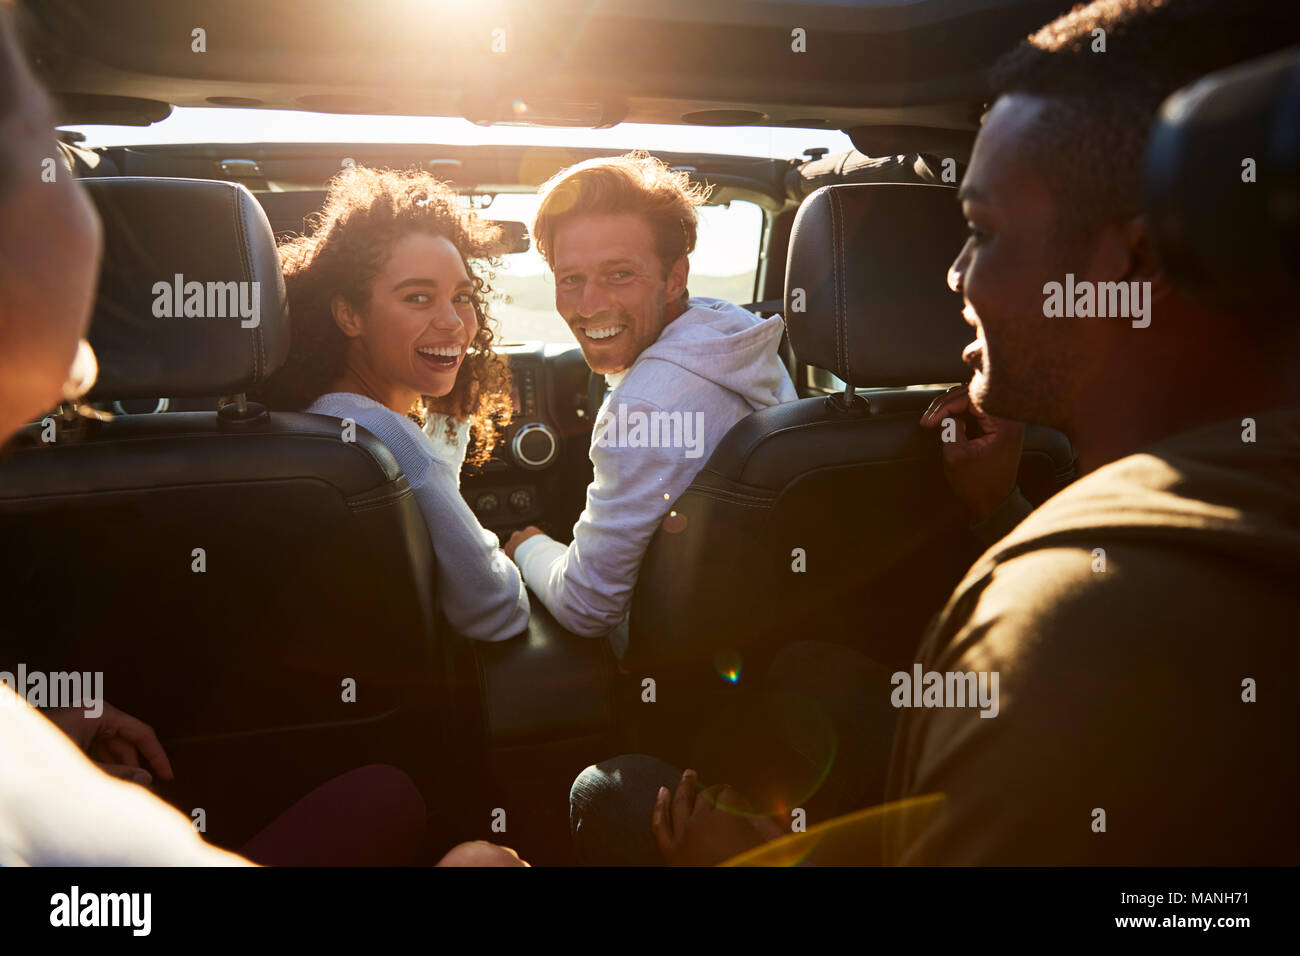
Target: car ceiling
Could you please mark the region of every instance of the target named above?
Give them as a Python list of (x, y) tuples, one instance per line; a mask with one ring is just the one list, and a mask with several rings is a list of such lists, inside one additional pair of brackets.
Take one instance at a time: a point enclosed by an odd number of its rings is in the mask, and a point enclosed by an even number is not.
[[(591, 126), (622, 122), (839, 128), (849, 133), (860, 150), (877, 154), (950, 148), (972, 138), (986, 93), (984, 71), (1000, 53), (1071, 5), (1069, 0), (874, 0), (806, 2), (787, 0), (462, 0), (199, 0), (20, 0), (30, 47), (42, 76), (61, 102), (60, 124), (157, 122), (174, 107), (234, 106), (349, 113), (463, 117), (482, 123), (505, 120)], [(794, 29), (805, 30), (806, 53), (792, 52)], [(203, 29), (206, 52), (192, 50), (194, 29)]]

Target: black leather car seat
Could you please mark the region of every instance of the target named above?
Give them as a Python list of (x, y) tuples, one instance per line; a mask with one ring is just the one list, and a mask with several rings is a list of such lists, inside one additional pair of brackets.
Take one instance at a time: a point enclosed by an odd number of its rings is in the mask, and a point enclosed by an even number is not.
[[(0, 532), (5, 554), (0, 670), (22, 661), (30, 670), (102, 672), (105, 699), (156, 727), (177, 771), (177, 805), (205, 808), (209, 837), (233, 845), (328, 776), (368, 763), (387, 761), (408, 770), (426, 792), (444, 748), (442, 651), (435, 614), (435, 571), (429, 535), (416, 502), (391, 453), (363, 428), (345, 442), (337, 419), (267, 411), (241, 398), (283, 364), (290, 343), (286, 301), (274, 240), (262, 208), (244, 186), (215, 181), (101, 177), (83, 182), (105, 225), (104, 259), (90, 338), (100, 364), (100, 376), (89, 398), (100, 401), (178, 396), (233, 396), (220, 411), (121, 415), (109, 421), (60, 422), (51, 443), (51, 420), (29, 426), (0, 458)], [(189, 283), (243, 283), (256, 292), (258, 324), (240, 314), (158, 318), (160, 296), (168, 294)]]
[[(959, 357), (971, 334), (961, 317), (961, 301), (946, 287), (946, 270), (966, 237), (953, 187), (917, 184), (852, 184), (822, 187), (805, 199), (793, 227), (787, 267), (785, 313), (791, 343), (800, 363), (830, 371), (849, 385), (843, 393), (803, 399), (761, 410), (736, 423), (671, 510), (676, 514), (656, 532), (642, 564), (630, 612), (629, 668), (648, 675), (664, 664), (695, 661), (707, 668), (800, 639), (820, 639), (852, 644), (886, 665), (907, 666), (929, 620), (982, 548), (943, 475), (938, 433), (918, 425), (920, 415), (944, 386), (969, 377)], [(1020, 469), (1021, 488), (1032, 502), (1041, 502), (1073, 477), (1073, 456), (1069, 441), (1056, 431), (1030, 427)]]

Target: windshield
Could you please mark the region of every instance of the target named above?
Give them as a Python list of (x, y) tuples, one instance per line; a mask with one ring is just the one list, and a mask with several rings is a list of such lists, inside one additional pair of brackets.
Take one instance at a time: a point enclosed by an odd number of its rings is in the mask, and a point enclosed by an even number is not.
[(840, 130), (749, 126), (725, 127), (623, 123), (607, 129), (533, 127), (506, 125), (481, 126), (460, 118), (334, 114), (281, 110), (177, 107), (166, 119), (146, 127), (110, 125), (86, 125), (61, 127), (83, 134), (85, 146), (116, 146), (156, 144), (288, 142), (377, 143), (435, 143), (453, 145), (524, 145), (656, 150), (741, 155), (781, 159), (798, 158), (808, 149), (825, 148), (831, 155), (853, 148), (849, 137)]
[[(146, 144), (314, 142), (337, 143), (438, 143), (492, 146), (507, 144), (707, 153), (794, 160), (816, 147), (834, 153), (854, 148), (842, 131), (759, 126), (680, 126), (624, 124), (601, 130), (521, 126), (477, 126), (462, 118), (406, 116), (358, 116), (265, 109), (174, 108), (169, 117), (151, 126), (67, 126), (83, 135), (82, 146), (142, 146)], [(763, 210), (753, 203), (738, 202), (699, 208), (699, 238), (690, 262), (690, 293), (741, 304), (752, 302), (763, 230)], [(505, 342), (578, 343), (555, 310), (555, 286), (545, 260), (534, 250), (503, 256), (493, 286), (502, 295), (489, 304)], [(538, 203), (537, 194), (499, 194), (483, 212), (490, 219), (519, 221), (531, 227)]]
[[(835, 154), (853, 148), (850, 139), (839, 130), (767, 127), (720, 127), (623, 123), (609, 129), (553, 128), (496, 125), (486, 128), (459, 118), (351, 115), (260, 109), (175, 108), (167, 119), (147, 127), (92, 125), (64, 127), (84, 135), (83, 146), (126, 146), (152, 144), (293, 142), (370, 143), (433, 143), (463, 145), (537, 145), (745, 155), (777, 159), (800, 158), (807, 150), (822, 149)], [(728, 205), (701, 207), (697, 247), (690, 259), (689, 294), (723, 299), (742, 305), (753, 301), (764, 219), (760, 206), (735, 200)], [(576, 345), (576, 339), (555, 311), (553, 278), (541, 255), (531, 251), (503, 256), (493, 287), (509, 299), (495, 298), (489, 306), (505, 342), (535, 341)], [(520, 221), (530, 227), (539, 201), (534, 193), (502, 193), (482, 213), (490, 219)]]
[[(753, 301), (763, 222), (762, 209), (752, 202), (734, 201), (724, 206), (704, 206), (698, 210), (700, 222), (696, 250), (690, 257), (689, 291), (691, 295), (721, 298), (742, 306)], [(501, 297), (494, 298), (489, 307), (491, 315), (497, 320), (502, 342), (540, 341), (547, 343), (577, 344), (575, 337), (554, 308), (554, 279), (547, 264), (534, 247), (525, 252), (503, 256), (492, 287)], [(481, 213), (491, 219), (520, 221), (531, 226), (540, 200), (535, 194), (501, 194)]]

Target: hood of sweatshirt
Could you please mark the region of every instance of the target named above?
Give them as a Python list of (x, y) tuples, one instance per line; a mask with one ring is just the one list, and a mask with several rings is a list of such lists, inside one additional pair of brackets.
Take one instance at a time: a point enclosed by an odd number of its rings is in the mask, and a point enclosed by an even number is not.
[(1226, 563), (1253, 561), (1300, 571), (1300, 424), (1300, 409), (1281, 409), (1256, 414), (1249, 422), (1233, 420), (1198, 427), (1160, 440), (1147, 449), (1104, 466), (1054, 495), (976, 563), (968, 578), (990, 559), (1002, 559), (1028, 549), (1107, 536), (1177, 543), (1181, 550), (1204, 549)]
[(656, 360), (672, 363), (739, 395), (755, 410), (794, 400), (797, 396), (787, 370), (777, 354), (784, 323), (780, 316), (763, 319), (727, 301), (703, 297), (689, 299), (689, 308), (665, 327), (656, 341), (645, 349), (627, 371), (605, 375), (610, 388), (616, 388), (643, 363)]

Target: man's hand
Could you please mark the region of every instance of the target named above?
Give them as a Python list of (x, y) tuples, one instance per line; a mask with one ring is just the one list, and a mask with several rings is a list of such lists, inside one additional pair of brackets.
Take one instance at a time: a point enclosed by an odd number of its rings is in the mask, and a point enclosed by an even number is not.
[(978, 520), (985, 520), (1015, 489), (1025, 429), (1024, 423), (990, 416), (973, 405), (965, 385), (955, 386), (936, 398), (922, 416), (920, 423), (923, 427), (939, 427), (947, 417), (955, 420), (955, 440), (941, 442), (945, 474), (952, 489)]
[(528, 526), (523, 529), (516, 531), (511, 535), (503, 549), (504, 552), (508, 559), (514, 560), (515, 551), (522, 542), (536, 535), (543, 534), (542, 530), (534, 526)]
[(152, 775), (141, 765), (141, 757), (165, 780), (175, 779), (168, 759), (154, 730), (150, 726), (104, 702), (100, 717), (86, 717), (83, 708), (63, 708), (47, 709), (40, 711), (71, 739), (94, 762), (111, 775), (146, 785), (152, 783)]
[(653, 835), (661, 856), (669, 866), (713, 866), (761, 844), (784, 835), (785, 831), (773, 820), (745, 815), (753, 810), (742, 796), (727, 785), (714, 786), (697, 794), (697, 779), (694, 771), (686, 769), (673, 795), (663, 786), (658, 792), (652, 812), (651, 825)]

